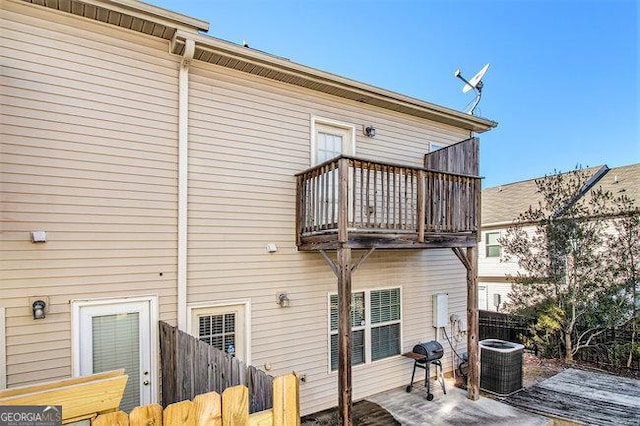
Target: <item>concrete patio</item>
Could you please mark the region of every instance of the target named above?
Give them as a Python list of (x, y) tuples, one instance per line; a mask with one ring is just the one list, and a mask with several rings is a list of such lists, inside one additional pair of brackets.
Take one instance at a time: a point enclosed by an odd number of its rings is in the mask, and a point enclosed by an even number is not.
[(535, 426), (552, 425), (553, 421), (548, 418), (522, 410), (490, 398), (482, 397), (477, 401), (467, 400), (467, 392), (454, 386), (453, 380), (446, 380), (447, 395), (444, 395), (440, 386), (433, 382), (431, 388), (434, 398), (431, 402), (426, 400), (424, 384), (414, 384), (412, 392), (408, 394), (403, 387), (387, 391), (365, 399), (378, 404), (388, 411), (403, 425), (411, 426), (436, 425), (481, 425), (485, 426), (494, 425), (502, 425)]

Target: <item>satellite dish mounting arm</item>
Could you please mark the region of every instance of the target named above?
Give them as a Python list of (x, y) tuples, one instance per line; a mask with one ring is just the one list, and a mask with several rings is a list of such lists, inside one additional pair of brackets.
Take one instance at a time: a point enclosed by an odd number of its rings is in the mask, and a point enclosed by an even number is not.
[(464, 94), (465, 93), (473, 89), (476, 95), (471, 107), (468, 111), (469, 114), (473, 115), (476, 108), (481, 100), (483, 84), (482, 79), (489, 68), (489, 64), (487, 64), (470, 80), (465, 79), (462, 75), (459, 69), (454, 73), (454, 76), (462, 80), (465, 84), (462, 90)]

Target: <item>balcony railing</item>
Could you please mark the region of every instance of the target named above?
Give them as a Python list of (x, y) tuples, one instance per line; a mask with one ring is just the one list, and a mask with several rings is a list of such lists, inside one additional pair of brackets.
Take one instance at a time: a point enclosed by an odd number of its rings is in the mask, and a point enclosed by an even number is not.
[(433, 237), (441, 238), (447, 234), (475, 234), (478, 229), (480, 182), (479, 177), (371, 161), (341, 155), (297, 175), (297, 225), (298, 247), (306, 237), (334, 234), (336, 242), (347, 242), (350, 234), (412, 234), (411, 240), (421, 244)]

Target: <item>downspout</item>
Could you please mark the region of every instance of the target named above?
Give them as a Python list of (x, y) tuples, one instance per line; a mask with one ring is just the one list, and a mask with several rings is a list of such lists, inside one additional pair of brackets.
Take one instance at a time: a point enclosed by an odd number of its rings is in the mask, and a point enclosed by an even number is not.
[(178, 253), (177, 276), (177, 315), (178, 329), (188, 332), (187, 327), (187, 274), (188, 216), (188, 133), (189, 127), (188, 118), (189, 96), (189, 67), (195, 51), (195, 42), (191, 39), (186, 39), (183, 56), (179, 69), (178, 139)]

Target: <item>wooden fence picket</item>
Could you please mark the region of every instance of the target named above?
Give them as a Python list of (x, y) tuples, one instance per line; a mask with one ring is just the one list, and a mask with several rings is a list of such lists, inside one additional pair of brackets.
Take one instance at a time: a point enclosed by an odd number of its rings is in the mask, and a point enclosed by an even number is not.
[(163, 408), (158, 403), (134, 408), (129, 415), (129, 426), (162, 426), (163, 412)]
[(194, 398), (196, 421), (196, 426), (221, 426), (222, 422), (221, 418), (222, 414), (222, 403), (221, 396), (215, 392), (211, 392), (199, 395)]
[(129, 416), (125, 413), (121, 411), (116, 412), (104, 414), (99, 416), (92, 422), (92, 426), (130, 426), (129, 420)]
[(222, 395), (222, 422), (223, 426), (248, 425), (249, 415), (248, 390), (245, 386), (236, 386), (225, 389)]

